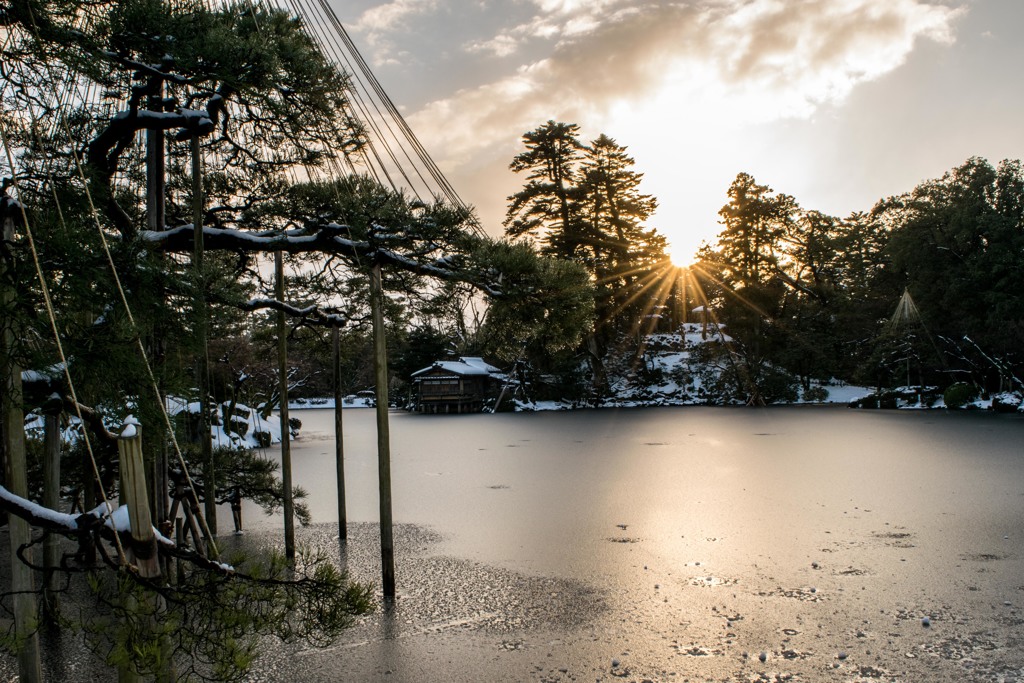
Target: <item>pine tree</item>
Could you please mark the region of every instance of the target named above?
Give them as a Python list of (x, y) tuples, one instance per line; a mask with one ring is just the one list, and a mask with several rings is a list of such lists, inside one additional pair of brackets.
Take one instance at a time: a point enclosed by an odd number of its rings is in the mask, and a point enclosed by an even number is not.
[(542, 253), (568, 259), (577, 259), (584, 241), (578, 186), (578, 163), (585, 151), (585, 146), (578, 140), (579, 125), (550, 121), (533, 131), (528, 132), (522, 137), (527, 150), (514, 157), (509, 169), (517, 173), (527, 172), (525, 189), (507, 198), (510, 203), (505, 221), (506, 233), (513, 237), (529, 236), (541, 243)]

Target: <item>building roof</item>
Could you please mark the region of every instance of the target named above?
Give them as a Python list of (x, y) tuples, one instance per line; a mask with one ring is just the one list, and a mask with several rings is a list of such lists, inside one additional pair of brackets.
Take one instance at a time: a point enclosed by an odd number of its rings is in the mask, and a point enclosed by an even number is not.
[(412, 373), (412, 377), (416, 378), (433, 371), (440, 370), (459, 376), (484, 376), (499, 373), (499, 369), (487, 363), (481, 357), (462, 357), (457, 360), (449, 360), (437, 361), (431, 366)]

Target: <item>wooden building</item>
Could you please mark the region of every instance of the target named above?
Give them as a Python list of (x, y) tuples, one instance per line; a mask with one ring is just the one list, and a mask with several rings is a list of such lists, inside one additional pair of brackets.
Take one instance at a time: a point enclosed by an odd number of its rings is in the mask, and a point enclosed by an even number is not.
[(480, 412), (486, 401), (497, 397), (503, 377), (498, 369), (478, 357), (463, 357), (456, 360), (437, 361), (431, 366), (413, 373), (412, 378), (417, 393), (413, 408), (418, 412), (430, 414)]

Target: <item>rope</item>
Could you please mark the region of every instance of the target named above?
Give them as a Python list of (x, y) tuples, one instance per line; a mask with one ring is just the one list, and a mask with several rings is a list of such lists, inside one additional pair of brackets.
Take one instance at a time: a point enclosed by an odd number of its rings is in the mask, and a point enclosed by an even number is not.
[[(85, 425), (74, 385), (57, 326), (55, 313), (44, 275), (24, 202), (21, 198), (18, 176), (6, 128), (0, 119), (0, 134), (11, 170), (12, 184), (18, 194), (18, 201), (37, 276), (39, 280), (50, 325), (68, 386), (80, 424)], [(113, 508), (106, 495), (92, 447), (84, 428), (83, 435), (93, 474), (98, 484), (107, 518), (113, 513)], [(126, 557), (119, 535), (115, 533), (114, 537), (119, 560), (123, 564), (127, 563)]]
[[(83, 188), (89, 207), (91, 217), (95, 225), (121, 301), (125, 311), (155, 396), (177, 459), (198, 508), (198, 497), (185, 461), (150, 362), (138, 331), (138, 327), (129, 304), (100, 220), (98, 211), (93, 200), (79, 155), (73, 155), (78, 174), (83, 184)], [(199, 518), (203, 532), (214, 557), (219, 556), (218, 548), (204, 517), (200, 513)], [(65, 117), (60, 117), (65, 131), (69, 139), (74, 139)], [(30, 10), (36, 40), (42, 46), (34, 16)], [(46, 62), (48, 72), (50, 69), (49, 62)], [(13, 158), (11, 161), (13, 173)], [(5, 146), (7, 145), (5, 132)]]

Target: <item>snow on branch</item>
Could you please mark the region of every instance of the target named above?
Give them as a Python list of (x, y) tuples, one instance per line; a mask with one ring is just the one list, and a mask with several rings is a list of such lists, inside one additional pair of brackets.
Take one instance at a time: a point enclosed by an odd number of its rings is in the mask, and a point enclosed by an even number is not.
[[(0, 485), (0, 509), (18, 517), (39, 528), (74, 538), (97, 531), (105, 532), (108, 536), (114, 533), (120, 534), (127, 540), (130, 533), (130, 520), (127, 506), (121, 506), (107, 514), (104, 503), (91, 511), (76, 515), (56, 511), (14, 494), (4, 487)], [(179, 548), (175, 542), (163, 535), (154, 526), (153, 530), (159, 549), (175, 557), (188, 560), (206, 569), (226, 574), (234, 573), (234, 568), (229, 565), (205, 558), (194, 551), (186, 548)]]
[(319, 325), (329, 327), (342, 327), (346, 325), (349, 319), (340, 313), (330, 312), (335, 309), (322, 309), (316, 305), (312, 305), (305, 307), (298, 307), (275, 299), (255, 298), (237, 305), (239, 309), (250, 312), (260, 310), (274, 310), (282, 312), (290, 316), (300, 318), (302, 323)]
[[(204, 248), (210, 250), (222, 250), (246, 253), (269, 253), (280, 251), (295, 254), (316, 252), (340, 257), (357, 264), (378, 263), (412, 273), (445, 280), (466, 282), (493, 296), (501, 295), (501, 290), (489, 282), (481, 280), (454, 266), (451, 257), (444, 257), (427, 262), (418, 260), (391, 250), (382, 249), (368, 242), (356, 241), (346, 237), (348, 229), (344, 226), (331, 223), (321, 225), (311, 234), (288, 232), (251, 232), (227, 228), (203, 227)], [(192, 253), (194, 243), (194, 229), (192, 223), (161, 231), (141, 231), (140, 236), (144, 245), (157, 252)]]

